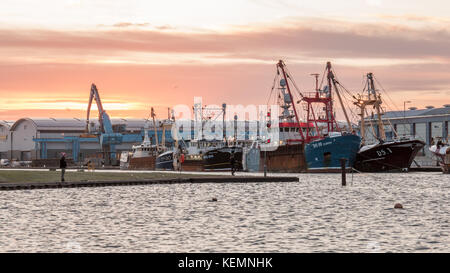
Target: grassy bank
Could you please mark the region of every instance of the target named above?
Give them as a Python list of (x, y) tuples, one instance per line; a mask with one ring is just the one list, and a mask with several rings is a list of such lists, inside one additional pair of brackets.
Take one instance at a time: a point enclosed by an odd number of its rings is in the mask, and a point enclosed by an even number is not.
[[(167, 173), (123, 173), (77, 172), (66, 172), (65, 176), (65, 180), (69, 182), (99, 181), (108, 181), (131, 180), (144, 180), (170, 178), (183, 178), (198, 177), (198, 175), (179, 174)], [(34, 182), (56, 182), (60, 181), (61, 172), (51, 171), (24, 171), (0, 170), (0, 183)]]

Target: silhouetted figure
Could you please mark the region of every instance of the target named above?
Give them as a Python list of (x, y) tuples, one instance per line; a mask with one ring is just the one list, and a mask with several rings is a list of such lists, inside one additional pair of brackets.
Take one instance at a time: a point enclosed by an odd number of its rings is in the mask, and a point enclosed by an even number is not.
[(60, 160), (61, 176), (61, 182), (64, 182), (65, 180), (64, 178), (65, 172), (67, 165), (65, 158), (65, 153), (62, 153), (62, 156)]

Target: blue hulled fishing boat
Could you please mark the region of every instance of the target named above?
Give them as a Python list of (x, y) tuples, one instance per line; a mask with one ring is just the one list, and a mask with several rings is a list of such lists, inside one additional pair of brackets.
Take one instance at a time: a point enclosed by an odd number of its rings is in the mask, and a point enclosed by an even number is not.
[(320, 140), (314, 141), (305, 146), (305, 156), (307, 163), (308, 171), (324, 171), (337, 169), (341, 169), (340, 159), (345, 158), (346, 160), (346, 167), (350, 169), (353, 165), (360, 147), (361, 138), (359, 136), (350, 134), (346, 135), (342, 135), (341, 133), (334, 133), (329, 136)]
[[(327, 78), (327, 84), (323, 88), (319, 88), (319, 78), (320, 74), (312, 74), (316, 79), (316, 88), (315, 92), (309, 93), (302, 93), (297, 87), (292, 77), (286, 69), (284, 62), (280, 61), (278, 66), (285, 80), (283, 83), (285, 85), (291, 100), (294, 102), (289, 83), (290, 81), (296, 89), (301, 99), (296, 102), (303, 104), (303, 108), (306, 113), (306, 118), (305, 123), (311, 125), (304, 131), (300, 129), (301, 139), (305, 146), (304, 151), (307, 172), (332, 172), (341, 168), (341, 159), (346, 159), (346, 167), (352, 168), (360, 147), (361, 139), (354, 131), (343, 104), (339, 89), (340, 84), (335, 77), (330, 62), (327, 63), (326, 69), (322, 81)], [(340, 128), (335, 118), (335, 114), (333, 108), (333, 100), (332, 96), (333, 90), (337, 95), (345, 116), (347, 124), (346, 129)], [(294, 111), (296, 122), (300, 124), (297, 112), (294, 106)]]

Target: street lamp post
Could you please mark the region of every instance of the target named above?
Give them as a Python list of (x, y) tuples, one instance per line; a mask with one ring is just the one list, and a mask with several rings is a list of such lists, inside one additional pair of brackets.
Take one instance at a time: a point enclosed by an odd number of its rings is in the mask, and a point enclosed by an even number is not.
[(403, 121), (404, 125), (403, 123), (404, 127), (404, 135), (406, 135), (405, 131), (406, 133), (406, 105), (407, 103), (411, 103), (411, 101), (404, 101), (404, 119)]

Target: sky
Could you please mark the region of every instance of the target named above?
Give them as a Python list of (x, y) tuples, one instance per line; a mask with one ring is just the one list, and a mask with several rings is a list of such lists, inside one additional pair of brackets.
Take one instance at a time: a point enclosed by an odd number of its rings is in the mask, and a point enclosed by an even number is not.
[(314, 80), (309, 74), (323, 72), (326, 62), (331, 61), (341, 83), (352, 93), (362, 92), (365, 73), (372, 72), (388, 95), (385, 106), (389, 110), (403, 110), (405, 101), (411, 101), (406, 107), (441, 106), (450, 102), (450, 2), (442, 0), (396, 0), (349, 0), (345, 1), (319, 0), (230, 0), (224, 1), (202, 0), (179, 1), (55, 0), (1, 0), (0, 8), (0, 120), (15, 120), (22, 117), (85, 118), (91, 82), (96, 84), (107, 112), (114, 118), (147, 118), (153, 106), (161, 118), (167, 117), (167, 108), (179, 104), (192, 105), (194, 96), (202, 96), (204, 104), (267, 104), (278, 60), (283, 58), (302, 93), (314, 90)]

